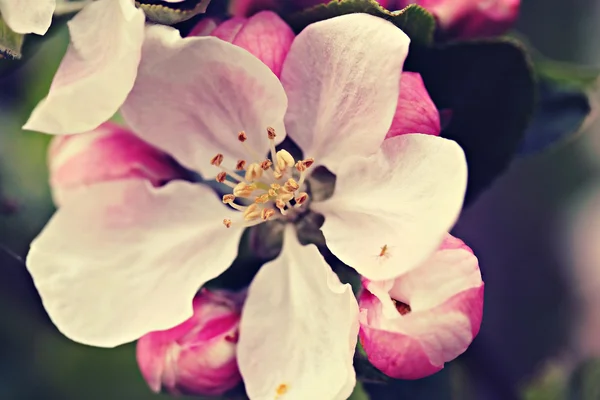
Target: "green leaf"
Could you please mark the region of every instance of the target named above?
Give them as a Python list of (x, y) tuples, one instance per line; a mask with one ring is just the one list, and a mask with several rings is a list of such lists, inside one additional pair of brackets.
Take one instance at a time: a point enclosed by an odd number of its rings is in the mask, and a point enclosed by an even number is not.
[(569, 387), (569, 399), (576, 400), (596, 400), (600, 398), (600, 359), (591, 359), (584, 362), (578, 366), (571, 377)]
[(366, 383), (385, 383), (390, 382), (391, 378), (387, 376), (380, 371), (369, 362), (365, 351), (360, 341), (358, 341), (355, 352), (354, 357), (354, 367), (356, 371), (357, 376), (357, 380)]
[(321, 4), (303, 11), (289, 15), (286, 19), (295, 31), (299, 32), (311, 23), (343, 15), (354, 13), (365, 13), (379, 17), (388, 20), (402, 30), (410, 37), (412, 42), (416, 44), (428, 45), (432, 43), (435, 30), (435, 18), (425, 9), (416, 5), (410, 5), (402, 10), (392, 12), (387, 10), (374, 0), (334, 0), (326, 4)]
[(535, 83), (530, 61), (522, 45), (516, 40), (503, 38), (443, 44), (430, 47), (412, 46), (404, 70), (419, 72), (431, 97), (438, 108), (450, 116), (448, 124), (442, 129), (442, 136), (456, 141), (465, 150), (469, 171), (468, 185), (465, 202), (472, 202), (510, 163), (521, 143), (533, 113), (535, 102)]
[(173, 25), (187, 20), (197, 15), (205, 12), (211, 0), (184, 0), (180, 2), (170, 3), (159, 0), (139, 0), (134, 3), (145, 12), (147, 18), (154, 22), (165, 25)]
[(362, 382), (357, 381), (354, 390), (348, 400), (369, 400), (370, 398), (368, 394), (363, 387), (361, 383)]
[(16, 33), (11, 30), (0, 16), (0, 58), (17, 59), (21, 59), (21, 51), (24, 39), (24, 35)]

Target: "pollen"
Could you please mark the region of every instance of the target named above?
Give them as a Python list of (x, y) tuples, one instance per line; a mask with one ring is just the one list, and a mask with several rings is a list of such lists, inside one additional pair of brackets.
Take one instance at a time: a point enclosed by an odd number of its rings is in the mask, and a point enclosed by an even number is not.
[(287, 384), (283, 383), (276, 388), (276, 394), (277, 396), (281, 396), (287, 393), (289, 389), (289, 387)]
[[(273, 219), (283, 218), (288, 221), (296, 220), (297, 216), (304, 211), (300, 209), (308, 202), (309, 196), (306, 191), (304, 182), (307, 175), (307, 169), (314, 163), (314, 159), (308, 158), (298, 161), (285, 149), (276, 150), (275, 144), (276, 132), (272, 127), (267, 127), (266, 131), (269, 141), (269, 149), (254, 149), (247, 143), (248, 135), (244, 130), (237, 133), (237, 139), (241, 143), (247, 157), (234, 161), (226, 161), (221, 153), (216, 154), (211, 160), (211, 164), (222, 170), (216, 175), (216, 180), (231, 188), (231, 193), (223, 194), (222, 201), (230, 207), (240, 212), (240, 220), (224, 219), (223, 224), (227, 227), (234, 226), (249, 227)], [(270, 157), (263, 159), (259, 154), (264, 154), (268, 150)]]

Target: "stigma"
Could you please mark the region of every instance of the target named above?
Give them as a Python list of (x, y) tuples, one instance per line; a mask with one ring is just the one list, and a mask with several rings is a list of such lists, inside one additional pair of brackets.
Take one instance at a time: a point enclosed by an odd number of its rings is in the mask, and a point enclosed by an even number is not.
[(231, 192), (224, 195), (222, 199), (223, 203), (241, 212), (239, 220), (224, 219), (223, 224), (228, 228), (235, 225), (247, 227), (259, 224), (273, 219), (288, 218), (297, 213), (299, 208), (303, 207), (309, 199), (309, 195), (303, 190), (308, 169), (315, 163), (312, 158), (296, 161), (292, 155), (286, 150), (276, 150), (275, 145), (276, 131), (269, 126), (266, 131), (270, 146), (270, 158), (258, 159), (257, 155), (262, 153), (254, 150), (246, 143), (248, 136), (243, 130), (237, 134), (238, 140), (245, 149), (249, 156), (248, 160), (236, 160), (235, 169), (228, 169), (222, 166), (224, 159), (223, 154), (217, 154), (210, 160), (211, 164), (221, 170), (215, 180), (231, 188)]

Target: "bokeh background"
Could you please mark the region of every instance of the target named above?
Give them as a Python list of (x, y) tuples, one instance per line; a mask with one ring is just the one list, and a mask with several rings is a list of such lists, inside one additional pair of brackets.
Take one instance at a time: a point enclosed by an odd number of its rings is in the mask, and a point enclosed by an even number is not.
[[(600, 290), (587, 282), (600, 281), (600, 260), (580, 260), (573, 255), (574, 225), (600, 185), (600, 123), (592, 123), (578, 136), (539, 155), (515, 159), (506, 173), (463, 214), (455, 231), (478, 255), (486, 286), (484, 317), (481, 333), (466, 353), (435, 376), (415, 382), (398, 382), (386, 387), (365, 385), (372, 399), (425, 399), (429, 400), (496, 399), (556, 400), (569, 399), (600, 400), (600, 370), (595, 360), (600, 348), (600, 324), (594, 324), (594, 313), (600, 315), (600, 301), (596, 310), (590, 294)], [(32, 108), (47, 92), (51, 79), (66, 48), (68, 37), (66, 28), (54, 29), (53, 34), (27, 63), (15, 69), (0, 71), (0, 266), (0, 399), (135, 400), (167, 398), (150, 393), (137, 370), (134, 345), (128, 345), (109, 350), (92, 348), (70, 342), (59, 333), (45, 314), (22, 260), (30, 242), (40, 230), (53, 212), (48, 186), (45, 160), (48, 137), (20, 130)], [(600, 67), (600, 2), (596, 0), (522, 0), (522, 9), (517, 28), (543, 54), (554, 59)], [(589, 237), (578, 235), (580, 241)]]

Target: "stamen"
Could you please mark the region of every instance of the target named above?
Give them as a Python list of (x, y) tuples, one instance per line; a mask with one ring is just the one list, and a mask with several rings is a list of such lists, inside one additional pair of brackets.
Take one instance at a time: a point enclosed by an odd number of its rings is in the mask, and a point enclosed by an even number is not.
[(294, 198), (294, 197), (293, 193), (286, 192), (282, 190), (280, 190), (280, 191), (277, 198), (284, 202), (288, 202)]
[(301, 172), (300, 177), (298, 183), (301, 188), (306, 178), (307, 174), (306, 172), (308, 168), (314, 164), (314, 159), (312, 158), (308, 158), (306, 159), (301, 161), (302, 166), (302, 170), (300, 171), (300, 169), (298, 170)]
[(272, 161), (268, 159), (265, 160), (260, 163), (260, 167), (264, 170), (268, 170), (272, 165)]
[(284, 150), (279, 150), (276, 154), (276, 161), (277, 169), (281, 171), (285, 171), (287, 167), (291, 167), (295, 165), (295, 161), (294, 159), (288, 151)]
[(226, 172), (219, 172), (216, 177), (216, 181), (220, 183), (224, 183), (227, 177), (227, 176)]
[(244, 170), (246, 165), (246, 161), (244, 160), (238, 160), (236, 164), (236, 170)]
[(232, 224), (232, 223), (231, 219), (223, 219), (223, 224), (228, 228), (230, 228)]
[(224, 196), (223, 194), (222, 201), (223, 203), (228, 204), (233, 203), (235, 200), (235, 195), (231, 194), (225, 194)]
[(251, 163), (248, 167), (245, 174), (245, 178), (247, 181), (252, 182), (258, 180), (262, 177), (263, 171), (259, 164), (255, 163)]
[(275, 210), (274, 210), (270, 208), (263, 208), (261, 212), (261, 218), (263, 221), (267, 221), (269, 219), (275, 214)]
[(219, 153), (218, 152), (210, 161), (210, 163), (215, 166), (220, 166), (224, 158), (223, 154)]
[(259, 208), (257, 204), (252, 204), (246, 208), (243, 213), (244, 219), (247, 221), (255, 220), (261, 216), (261, 208)]
[(305, 192), (301, 192), (295, 199), (296, 205), (295, 203), (295, 207), (299, 207), (303, 205), (308, 199), (309, 197), (307, 193)]
[(276, 197), (277, 195), (277, 191), (273, 189), (269, 189), (268, 191), (268, 195), (271, 197)]
[(263, 194), (255, 199), (255, 203), (259, 204), (263, 204), (269, 202), (270, 198), (270, 194), (266, 193), (267, 194)]
[(308, 158), (302, 161), (302, 162), (307, 170), (309, 168), (314, 164), (314, 158)]
[(292, 178), (290, 178), (285, 182), (284, 187), (285, 189), (290, 192), (294, 192), (299, 189), (299, 184)]
[(244, 131), (240, 131), (238, 134), (238, 140), (243, 143), (244, 142), (247, 140), (247, 136), (245, 132)]
[(274, 140), (276, 137), (276, 133), (273, 127), (267, 127), (267, 131), (268, 137), (270, 140)]
[(283, 172), (279, 170), (275, 170), (273, 173), (275, 179), (279, 180), (280, 179), (283, 177)]
[(275, 206), (280, 210), (281, 214), (285, 216), (287, 213), (287, 211), (285, 209), (285, 203), (283, 200), (279, 199), (278, 198), (275, 202)]
[(271, 158), (273, 162), (276, 162), (276, 155), (275, 142), (274, 140), (276, 136), (275, 131), (272, 127), (267, 127), (267, 134), (269, 139), (270, 151)]
[(256, 191), (256, 186), (254, 185), (249, 185), (245, 182), (239, 182), (233, 189), (233, 194), (237, 197), (244, 197), (246, 198), (250, 196), (255, 189)]

